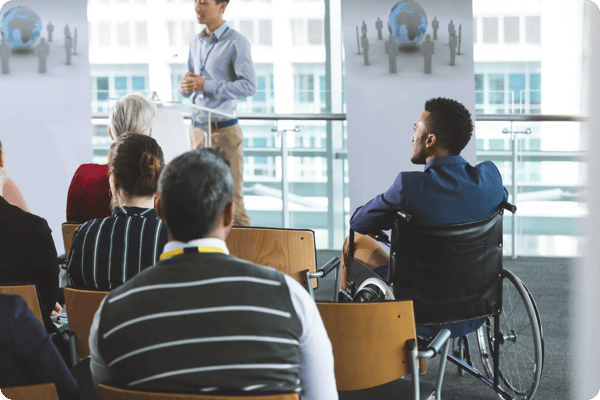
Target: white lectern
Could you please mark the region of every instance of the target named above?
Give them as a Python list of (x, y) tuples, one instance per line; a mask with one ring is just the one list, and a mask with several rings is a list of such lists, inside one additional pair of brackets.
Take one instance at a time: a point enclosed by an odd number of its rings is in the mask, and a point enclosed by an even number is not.
[[(194, 110), (192, 113), (192, 124), (197, 123), (206, 125), (208, 129), (204, 131), (204, 147), (211, 147), (212, 120), (214, 116), (222, 116), (231, 119), (237, 118), (235, 114), (228, 114), (217, 110), (195, 105), (191, 105)], [(197, 144), (193, 135), (192, 134), (191, 141), (193, 148), (196, 148)]]

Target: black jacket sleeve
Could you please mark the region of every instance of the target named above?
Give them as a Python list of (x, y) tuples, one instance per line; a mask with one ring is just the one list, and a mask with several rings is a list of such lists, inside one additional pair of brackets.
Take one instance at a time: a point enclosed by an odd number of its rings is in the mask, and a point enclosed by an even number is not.
[(41, 313), (49, 315), (51, 313), (58, 298), (59, 282), (59, 268), (56, 249), (51, 233), (52, 232), (45, 219), (40, 219), (36, 227), (29, 246), (32, 259), (29, 268), (29, 278), (31, 282), (35, 283), (41, 297), (40, 301), (43, 308)]

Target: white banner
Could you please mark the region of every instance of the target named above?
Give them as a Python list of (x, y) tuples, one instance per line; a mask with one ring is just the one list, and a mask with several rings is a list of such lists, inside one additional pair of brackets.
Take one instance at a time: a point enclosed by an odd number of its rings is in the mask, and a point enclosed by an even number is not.
[[(345, 81), (347, 104), (350, 212), (390, 187), (400, 171), (423, 170), (423, 166), (411, 164), (413, 124), (424, 109), (425, 101), (435, 97), (445, 97), (457, 100), (467, 107), (475, 120), (473, 41), (473, 17), (471, 0), (411, 0), (398, 2), (394, 0), (342, 0), (345, 55)], [(473, 165), (476, 160), (476, 141), (474, 136), (461, 154)]]
[(3, 71), (0, 71), (0, 92), (2, 97), (0, 138), (6, 155), (8, 176), (15, 180), (32, 212), (47, 219), (59, 254), (64, 250), (60, 224), (66, 220), (66, 200), (69, 183), (75, 171), (80, 164), (92, 161), (93, 153), (91, 139), (92, 135), (88, 41), (87, 0), (11, 0), (0, 9), (0, 26), (5, 43), (0, 43), (0, 57)]

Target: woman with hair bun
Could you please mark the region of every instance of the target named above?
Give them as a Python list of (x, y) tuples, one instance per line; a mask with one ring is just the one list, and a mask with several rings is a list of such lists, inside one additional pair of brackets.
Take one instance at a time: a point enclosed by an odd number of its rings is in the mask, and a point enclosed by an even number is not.
[[(108, 165), (88, 163), (80, 166), (74, 174), (68, 191), (66, 217), (68, 221), (85, 221), (98, 218), (105, 218), (111, 216), (111, 201), (108, 177)], [(141, 93), (132, 93), (120, 98), (111, 109), (109, 116), (109, 136), (113, 141), (126, 134), (141, 134), (151, 136), (152, 132), (152, 124), (157, 114), (157, 108), (153, 101)]]
[(90, 220), (79, 227), (75, 233), (67, 267), (67, 273), (74, 287), (86, 288), (109, 291), (121, 285), (144, 269), (153, 265), (157, 262), (167, 240), (167, 229), (154, 210), (154, 197), (157, 190), (158, 181), (164, 162), (163, 151), (153, 138), (140, 134), (129, 134), (120, 137), (111, 147), (109, 155), (108, 172), (110, 189), (116, 205), (111, 216), (107, 218)]

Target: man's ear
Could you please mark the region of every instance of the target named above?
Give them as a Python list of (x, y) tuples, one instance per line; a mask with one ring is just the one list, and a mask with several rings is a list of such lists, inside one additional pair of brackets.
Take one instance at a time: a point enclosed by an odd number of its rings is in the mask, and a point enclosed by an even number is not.
[(230, 227), (233, 225), (234, 217), (234, 206), (233, 202), (228, 202), (230, 203), (227, 203), (224, 209), (223, 216), (223, 226), (226, 227)]
[(437, 138), (435, 134), (428, 134), (425, 145), (427, 146), (425, 147), (430, 147), (434, 146), (437, 140)]

